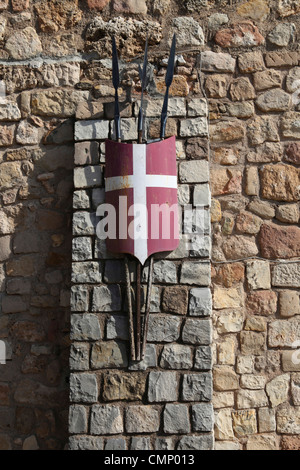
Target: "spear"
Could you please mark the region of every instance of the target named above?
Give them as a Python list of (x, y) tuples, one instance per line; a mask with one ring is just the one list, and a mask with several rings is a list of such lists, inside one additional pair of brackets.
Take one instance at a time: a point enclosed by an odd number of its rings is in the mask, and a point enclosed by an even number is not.
[(167, 88), (166, 90), (161, 119), (161, 140), (165, 140), (166, 127), (168, 115), (168, 113), (169, 91), (173, 81), (174, 73), (175, 60), (176, 46), (176, 34), (174, 34), (171, 48), (167, 71), (165, 83)]
[(118, 90), (120, 83), (119, 69), (118, 56), (116, 45), (116, 42), (114, 37), (112, 37), (112, 42), (113, 58), (112, 62), (113, 74), (113, 85), (115, 89), (115, 113), (114, 120), (115, 124), (116, 140), (121, 143), (121, 127), (120, 110), (119, 101)]
[(149, 78), (147, 74), (148, 54), (148, 38), (147, 36), (144, 57), (143, 70), (139, 64), (139, 72), (142, 88), (141, 102), (138, 119), (138, 140), (140, 144), (142, 143), (143, 133), (143, 118), (144, 120), (143, 111), (143, 104), (144, 92), (145, 92), (149, 82)]

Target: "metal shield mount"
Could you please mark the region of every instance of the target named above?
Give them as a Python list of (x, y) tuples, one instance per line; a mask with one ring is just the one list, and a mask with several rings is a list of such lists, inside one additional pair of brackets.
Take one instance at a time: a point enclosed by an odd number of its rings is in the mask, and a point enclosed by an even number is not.
[(133, 255), (144, 265), (147, 259), (155, 253), (175, 251), (179, 244), (177, 166), (176, 161), (176, 140), (174, 136), (166, 140), (148, 144), (128, 144), (107, 140), (106, 145), (106, 204), (112, 205), (116, 212), (116, 232), (113, 237), (109, 236), (107, 240), (107, 249), (113, 253), (121, 253)]

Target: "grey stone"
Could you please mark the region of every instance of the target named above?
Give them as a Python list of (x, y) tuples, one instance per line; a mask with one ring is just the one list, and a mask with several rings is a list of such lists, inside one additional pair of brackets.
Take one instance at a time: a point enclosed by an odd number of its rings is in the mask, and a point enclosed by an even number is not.
[(90, 166), (82, 168), (80, 167), (74, 169), (74, 184), (75, 188), (93, 188), (102, 185), (103, 180), (102, 169), (100, 166)]
[(112, 451), (110, 450), (118, 451), (122, 451), (126, 450), (126, 440), (122, 438), (118, 438), (120, 439), (111, 439), (107, 440), (105, 447), (105, 451)]
[(94, 288), (92, 308), (92, 312), (112, 312), (121, 310), (121, 294), (120, 287), (116, 285), (108, 286), (102, 286)]
[(300, 288), (300, 263), (296, 263), (284, 264), (284, 263), (274, 266), (272, 274), (272, 285), (275, 287), (291, 287)]
[(17, 121), (21, 120), (21, 114), (18, 106), (16, 103), (8, 102), (8, 101), (5, 103), (0, 102), (0, 121)]
[(196, 185), (194, 189), (194, 205), (197, 206), (210, 206), (211, 202), (211, 193), (209, 184), (202, 184), (200, 185)]
[(167, 434), (188, 434), (190, 431), (189, 410), (186, 405), (179, 405), (167, 404), (164, 411), (164, 432)]
[(151, 406), (132, 406), (126, 408), (125, 415), (125, 423), (126, 431), (131, 434), (137, 434), (148, 433), (146, 434), (154, 433), (158, 431), (160, 426), (160, 416), (158, 410), (157, 410)]
[(177, 284), (177, 273), (176, 264), (171, 261), (159, 261), (154, 263), (153, 276), (153, 281), (156, 283)]
[(27, 232), (20, 232), (15, 235), (13, 242), (13, 250), (15, 254), (16, 254), (39, 253), (40, 249), (40, 238), (38, 234), (37, 233)]
[(82, 451), (86, 450), (91, 451), (99, 451), (103, 450), (103, 439), (101, 438), (88, 436), (71, 436), (69, 440), (69, 450), (74, 451)]
[(236, 66), (236, 60), (230, 54), (226, 53), (217, 53), (209, 51), (201, 52), (202, 68), (203, 72), (217, 72), (234, 73)]
[(212, 297), (211, 290), (207, 288), (194, 288), (190, 291), (189, 314), (192, 316), (201, 316), (210, 317), (212, 314)]
[(80, 212), (75, 212), (73, 216), (73, 235), (76, 236), (94, 235), (96, 230), (96, 215), (93, 213), (91, 213), (83, 211), (78, 211)]
[(169, 451), (174, 450), (174, 443), (172, 438), (157, 438), (155, 442), (155, 450), (158, 451)]
[(202, 237), (205, 235), (210, 235), (211, 232), (210, 227), (211, 220), (210, 215), (210, 211), (205, 209), (204, 207), (198, 206), (196, 210), (191, 209), (191, 206), (189, 206), (185, 209), (184, 216), (184, 229), (185, 237), (187, 237), (189, 241), (193, 240), (197, 242), (197, 239)]
[(270, 323), (269, 328), (268, 342), (270, 347), (275, 348), (281, 347), (284, 348), (293, 348), (295, 342), (300, 340), (300, 324), (299, 320), (289, 320), (291, 321), (283, 320), (277, 320)]
[(206, 99), (202, 98), (193, 98), (188, 102), (187, 109), (189, 118), (190, 117), (199, 117), (199, 116), (203, 117), (207, 117), (208, 115), (208, 105)]
[(212, 399), (212, 373), (203, 373), (202, 374), (198, 374), (184, 375), (182, 393), (182, 399), (187, 402), (192, 401), (197, 401), (210, 402)]
[(177, 344), (173, 344), (164, 347), (161, 358), (160, 363), (161, 368), (168, 369), (191, 369), (193, 365), (192, 349), (188, 346)]
[(184, 262), (182, 266), (181, 274), (181, 278), (180, 280), (181, 284), (197, 285), (205, 287), (210, 285), (211, 281), (211, 267), (209, 262), (204, 262), (198, 261), (200, 262)]
[(212, 368), (212, 351), (211, 347), (207, 346), (203, 346), (196, 349), (195, 359), (195, 363), (194, 368), (197, 370), (211, 370)]
[(157, 359), (156, 346), (152, 344), (147, 344), (146, 349), (145, 357), (141, 362), (135, 363), (131, 363), (129, 370), (134, 371), (144, 371), (148, 369), (148, 368), (152, 368), (157, 367)]
[(81, 261), (90, 260), (93, 258), (92, 247), (92, 242), (91, 238), (87, 237), (77, 237), (79, 238), (74, 238), (72, 242), (72, 257), (73, 261)]
[(211, 251), (212, 247), (211, 238), (210, 236), (200, 236), (196, 235), (191, 237), (190, 250), (190, 255), (191, 257), (204, 258), (210, 258), (211, 256)]
[(109, 122), (104, 120), (92, 120), (90, 121), (79, 121), (75, 123), (75, 141), (101, 140), (107, 139), (109, 135)]
[(179, 169), (180, 181), (182, 183), (205, 183), (209, 181), (209, 166), (206, 160), (192, 161), (182, 162)]
[(87, 403), (94, 403), (98, 401), (98, 386), (96, 376), (97, 375), (84, 373), (82, 374), (71, 374), (70, 379), (70, 401), (76, 403), (80, 402)]
[(87, 424), (88, 426), (87, 417), (87, 413), (85, 407), (80, 405), (71, 405), (69, 411), (69, 432), (72, 434), (83, 434), (87, 433)]
[[(168, 113), (169, 117), (186, 117), (186, 102), (184, 98), (174, 97), (176, 98), (170, 98), (169, 102)], [(163, 105), (164, 99), (157, 99), (153, 100), (151, 99), (144, 102), (144, 106), (145, 112), (148, 118), (152, 118), (156, 117), (157, 118), (161, 116), (161, 112)], [(137, 113), (140, 106), (140, 101), (137, 101), (136, 105)]]
[(148, 395), (148, 399), (150, 403), (155, 402), (172, 402), (177, 401), (178, 395), (178, 381), (177, 376), (175, 372), (150, 372), (149, 376)]
[[(204, 137), (208, 136), (208, 122), (206, 117), (197, 117), (199, 118), (189, 119), (185, 119), (185, 120), (181, 122), (180, 129), (180, 136), (183, 137), (198, 137), (196, 136)], [(184, 182), (186, 181), (181, 181)]]
[(168, 343), (173, 342), (178, 340), (180, 336), (180, 330), (182, 321), (179, 317), (168, 315), (150, 315), (149, 322), (149, 328), (147, 337), (149, 342), (159, 342)]
[[(123, 117), (122, 121), (121, 132), (121, 137), (122, 141), (132, 141), (136, 140), (137, 124), (137, 118), (133, 118), (125, 119)], [(116, 138), (115, 129), (115, 124), (113, 121), (112, 126), (112, 138), (114, 139)]]
[(207, 435), (197, 436), (186, 436), (182, 438), (179, 442), (177, 449), (177, 450), (181, 451), (188, 450), (193, 450), (208, 451), (213, 450), (214, 446), (214, 441), (212, 433)]
[(79, 283), (94, 284), (102, 282), (102, 278), (101, 269), (102, 271), (101, 263), (97, 262), (85, 262), (81, 263), (72, 263), (72, 283)]
[(3, 314), (11, 314), (25, 312), (27, 309), (27, 304), (20, 295), (15, 296), (9, 295), (11, 296), (3, 296), (2, 299), (2, 310), (1, 310)]
[(180, 205), (185, 205), (190, 203), (190, 189), (189, 185), (185, 184), (178, 186), (178, 201)]
[(73, 208), (76, 209), (90, 209), (90, 200), (87, 191), (81, 190), (77, 191), (75, 191), (73, 195)]
[(107, 320), (106, 327), (106, 336), (108, 340), (118, 339), (127, 341), (129, 338), (128, 321), (128, 317), (126, 316), (112, 316)]
[(73, 286), (71, 289), (71, 308), (73, 312), (87, 312), (89, 308), (89, 295), (88, 290), (85, 286), (79, 285), (81, 286)]
[(83, 343), (73, 343), (70, 348), (70, 358), (69, 360), (70, 370), (75, 371), (88, 371), (89, 369), (89, 350), (90, 352), (89, 344)]
[(76, 143), (75, 146), (75, 152), (74, 159), (75, 165), (95, 165), (99, 163), (99, 146), (98, 142), (84, 142)]
[(127, 348), (125, 344), (117, 343), (113, 341), (109, 341), (95, 344), (92, 349), (91, 360), (91, 368), (97, 370), (107, 368), (124, 368), (128, 366)]
[(138, 451), (144, 451), (151, 450), (151, 447), (150, 438), (142, 437), (133, 437), (131, 443), (131, 450)]
[(71, 314), (71, 329), (70, 336), (71, 340), (80, 341), (96, 341), (101, 339), (101, 331), (99, 321), (97, 315), (87, 314), (81, 315), (75, 314)]
[(293, 93), (297, 91), (299, 89), (300, 71), (300, 67), (294, 67), (296, 68), (292, 68), (289, 72), (286, 79), (286, 84), (287, 90), (289, 93)]
[(282, 408), (278, 409), (277, 416), (277, 432), (281, 434), (295, 435), (299, 435), (300, 431), (300, 406), (295, 407), (291, 407), (285, 404)]
[(35, 30), (31, 27), (27, 27), (21, 30), (17, 30), (10, 36), (6, 42), (5, 46), (5, 50), (9, 53), (10, 57), (16, 60), (24, 60), (39, 56), (43, 49), (40, 39)]
[(280, 89), (273, 89), (267, 91), (259, 96), (256, 101), (256, 104), (259, 109), (264, 112), (273, 112), (286, 111), (290, 108), (291, 99), (290, 95)]
[(214, 413), (212, 404), (201, 403), (203, 404), (192, 405), (192, 430), (196, 432), (209, 432), (213, 431), (214, 423)]
[(40, 139), (39, 134), (39, 130), (38, 128), (33, 126), (29, 123), (27, 121), (23, 121), (19, 124), (16, 135), (16, 140), (18, 144), (23, 145), (34, 145), (39, 143)]
[[(187, 16), (188, 17), (179, 17), (174, 19), (173, 21), (172, 36), (173, 34), (173, 30), (176, 34), (177, 38), (177, 47), (183, 47), (202, 46), (205, 42), (204, 35), (203, 31), (199, 23), (191, 17)], [(169, 43), (171, 44), (172, 37), (170, 37)]]
[(216, 13), (214, 14), (212, 14), (208, 19), (208, 27), (211, 31), (216, 32), (220, 27), (221, 26), (228, 23), (229, 21), (229, 19), (227, 15), (226, 14)]
[(210, 320), (187, 319), (183, 329), (182, 335), (182, 339), (184, 343), (191, 344), (203, 345), (204, 346), (212, 344), (212, 325)]
[(91, 419), (90, 430), (92, 435), (104, 435), (121, 434), (124, 430), (122, 417), (120, 412), (120, 408), (116, 406), (106, 405), (93, 405), (91, 413)]
[(233, 103), (230, 103), (227, 105), (227, 109), (230, 116), (239, 118), (244, 119), (252, 117), (255, 113), (255, 108), (253, 103), (251, 102), (237, 102)]
[(283, 47), (284, 47), (288, 46), (290, 42), (294, 40), (296, 31), (296, 26), (292, 23), (280, 23), (269, 33), (267, 37), (270, 43), (276, 46)]

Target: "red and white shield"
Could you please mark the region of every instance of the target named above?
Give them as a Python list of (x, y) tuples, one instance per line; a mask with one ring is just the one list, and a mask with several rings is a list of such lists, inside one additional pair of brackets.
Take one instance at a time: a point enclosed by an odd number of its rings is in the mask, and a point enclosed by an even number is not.
[(106, 204), (112, 205), (115, 209), (117, 218), (116, 237), (107, 239), (107, 249), (114, 253), (125, 253), (133, 255), (143, 264), (153, 253), (174, 251), (178, 247), (179, 239), (177, 177), (176, 152), (176, 141), (173, 137), (166, 140), (150, 144), (127, 144), (110, 141), (106, 141)]

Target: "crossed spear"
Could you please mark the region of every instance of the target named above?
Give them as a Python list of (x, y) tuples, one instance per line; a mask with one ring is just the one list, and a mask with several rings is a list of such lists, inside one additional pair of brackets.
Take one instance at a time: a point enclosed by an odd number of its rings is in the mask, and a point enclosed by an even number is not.
[[(129, 319), (130, 345), (132, 361), (139, 361), (145, 357), (149, 322), (150, 313), (151, 295), (153, 280), (153, 271), (154, 259), (152, 255), (150, 259), (149, 274), (147, 289), (146, 307), (143, 325), (141, 318), (141, 292), (142, 264), (138, 261), (137, 267), (136, 306), (136, 328), (134, 325), (134, 318), (133, 314), (129, 262), (127, 255), (125, 258), (125, 265)], [(168, 64), (165, 82), (166, 84), (166, 89), (161, 118), (160, 140), (165, 140), (166, 128), (168, 114), (169, 92), (173, 81), (176, 49), (176, 36), (174, 33)], [(115, 111), (114, 116), (116, 141), (121, 143), (121, 123), (119, 99), (118, 90), (120, 85), (119, 62), (115, 38), (112, 36), (112, 42), (113, 58), (112, 62), (113, 74), (113, 85), (115, 89)], [(149, 84), (150, 78), (148, 71), (148, 36), (146, 40), (143, 68), (139, 64), (139, 74), (142, 88), (141, 101), (138, 118), (138, 143), (142, 145), (143, 141), (144, 109), (143, 111), (144, 95)]]

